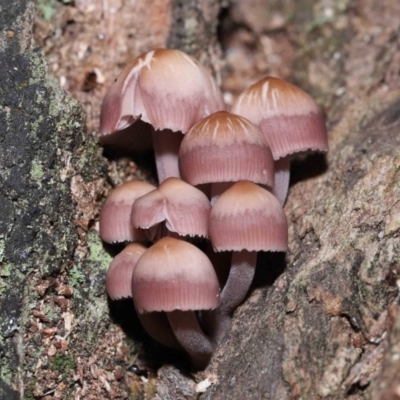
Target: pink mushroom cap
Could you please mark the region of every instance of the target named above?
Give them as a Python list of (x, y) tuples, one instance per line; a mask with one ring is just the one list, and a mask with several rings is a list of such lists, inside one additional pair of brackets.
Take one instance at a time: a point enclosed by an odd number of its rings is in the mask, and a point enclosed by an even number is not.
[(140, 257), (132, 276), (132, 291), (134, 302), (139, 312), (169, 311), (178, 310), (183, 311), (213, 309), (218, 306), (220, 290), (218, 280), (213, 267), (206, 255), (193, 245), (184, 241), (168, 237), (164, 237), (152, 246)]
[(132, 273), (140, 256), (146, 251), (146, 247), (138, 243), (133, 243), (125, 247), (123, 251), (118, 254), (112, 261), (108, 269), (106, 277), (106, 290), (111, 299), (113, 300), (132, 297), (131, 286)]
[(170, 49), (157, 49), (141, 55), (133, 60), (126, 66), (110, 88), (103, 101), (101, 115), (99, 135), (103, 136), (125, 128), (132, 124), (139, 118), (145, 122), (150, 123), (156, 130), (167, 129), (184, 133), (198, 121), (213, 112), (225, 109), (225, 104), (220, 90), (212, 77), (206, 69), (190, 56), (178, 50)]
[(127, 241), (143, 241), (147, 239), (144, 232), (132, 226), (130, 220), (131, 209), (136, 199), (155, 189), (155, 187), (149, 183), (137, 180), (133, 180), (124, 183), (111, 191), (102, 208), (100, 216), (100, 236), (105, 242), (112, 243)]
[(288, 230), (286, 217), (282, 207), (278, 200), (268, 191), (251, 182), (243, 181), (236, 183), (223, 193), (212, 208), (209, 227), (210, 238), (215, 251), (287, 251)]
[(211, 209), (211, 205), (206, 195), (199, 190), (178, 178), (169, 178), (162, 182), (158, 188), (136, 200), (132, 208), (131, 219), (133, 226), (146, 229), (165, 221), (167, 229), (180, 235), (197, 236), (208, 237), (208, 221)]
[(266, 77), (248, 88), (241, 94), (233, 105), (231, 111), (248, 119), (260, 128), (270, 146), (275, 160), (297, 152), (310, 151), (326, 152), (328, 148), (326, 125), (320, 109), (312, 97), (298, 87), (280, 79), (271, 77)]
[(241, 180), (247, 180), (270, 186), (273, 185), (274, 168), (271, 151), (268, 144), (259, 129), (249, 121), (243, 117), (222, 111), (213, 114), (198, 122), (185, 136), (182, 142), (179, 153), (180, 161), (180, 169), (182, 178), (193, 185), (218, 182), (235, 182)]

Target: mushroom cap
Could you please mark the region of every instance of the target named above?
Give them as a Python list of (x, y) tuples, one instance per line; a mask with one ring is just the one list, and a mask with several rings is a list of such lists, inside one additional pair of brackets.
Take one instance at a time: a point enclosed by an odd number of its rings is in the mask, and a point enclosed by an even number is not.
[(131, 215), (131, 221), (133, 226), (145, 229), (149, 228), (165, 220), (167, 229), (180, 235), (199, 236), (208, 237), (208, 221), (211, 209), (210, 202), (204, 193), (178, 178), (168, 178), (160, 184), (157, 189), (139, 198), (133, 205)]
[(127, 127), (139, 118), (150, 124), (156, 129), (168, 129), (184, 133), (198, 121), (213, 112), (225, 109), (222, 93), (208, 71), (193, 58), (178, 50), (166, 49), (157, 49), (141, 55), (127, 65), (110, 88), (103, 101), (101, 112), (100, 130), (99, 135), (105, 135)]
[(241, 180), (247, 180), (267, 185), (272, 187), (274, 176), (273, 158), (268, 144), (259, 129), (248, 120), (240, 116), (223, 111), (212, 114), (205, 118), (192, 127), (185, 136), (181, 144), (179, 156), (180, 160), (180, 171), (183, 179), (193, 185), (217, 182), (235, 182)]
[(213, 267), (207, 256), (196, 247), (184, 241), (168, 237), (164, 237), (146, 251), (140, 258), (132, 275), (132, 294), (135, 305), (140, 312), (168, 311), (179, 310), (184, 311), (214, 309), (219, 305), (219, 287), (218, 280)]
[(104, 97), (101, 108), (100, 121), (99, 136), (108, 135), (114, 132), (122, 130), (133, 124), (141, 115), (134, 113), (134, 95), (140, 70), (144, 62), (143, 58), (144, 54), (128, 63), (115, 80)]
[(138, 243), (131, 243), (122, 250), (112, 261), (108, 269), (106, 277), (106, 290), (110, 298), (113, 300), (124, 298), (132, 297), (131, 286), (132, 273), (140, 256), (141, 256), (147, 248)]
[(247, 118), (260, 128), (270, 146), (275, 160), (293, 153), (310, 150), (323, 152), (328, 150), (327, 135), (325, 121), (317, 104), (308, 94), (298, 87), (280, 79), (271, 77), (266, 77), (248, 88), (241, 94), (232, 106), (232, 112)]
[(155, 187), (149, 183), (137, 180), (133, 180), (124, 183), (113, 190), (107, 198), (102, 208), (100, 215), (100, 235), (103, 240), (108, 243), (112, 243), (137, 240), (140, 241), (146, 240), (145, 234), (140, 230), (132, 227), (130, 220), (131, 208), (136, 199), (155, 189)]
[(286, 216), (280, 203), (271, 193), (251, 182), (242, 181), (236, 183), (220, 196), (211, 211), (209, 229), (210, 238), (215, 251), (239, 251), (243, 250), (254, 251), (287, 251), (288, 231)]

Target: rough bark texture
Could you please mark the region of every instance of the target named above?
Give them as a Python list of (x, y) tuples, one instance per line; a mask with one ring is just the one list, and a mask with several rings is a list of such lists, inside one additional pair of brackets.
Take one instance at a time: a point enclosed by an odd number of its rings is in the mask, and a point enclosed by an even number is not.
[[(115, 183), (129, 175), (120, 165), (101, 157), (101, 150), (86, 131), (81, 105), (65, 93), (48, 71), (44, 55), (32, 42), (33, 2), (0, 0), (0, 399), (124, 398), (169, 400), (214, 399), (351, 399), (392, 400), (400, 398), (400, 313), (398, 287), (400, 244), (400, 89), (398, 16), (400, 12), (398, 2), (365, 0), (329, 2), (257, 0), (232, 2), (221, 24), (227, 69), (224, 87), (228, 99), (256, 79), (270, 72), (291, 78), (314, 95), (327, 113), (330, 149), (328, 155), (297, 160), (292, 167), (292, 182), (286, 207), (290, 229), (289, 251), (286, 258), (261, 256), (254, 291), (235, 314), (230, 332), (215, 354), (208, 370), (193, 377), (174, 365), (165, 364), (145, 383), (122, 369), (138, 351), (136, 343), (124, 348), (124, 336), (111, 324), (104, 289), (104, 271), (111, 259), (94, 230), (100, 200), (108, 190), (107, 180)], [(122, 55), (115, 50), (124, 37), (116, 36), (108, 42), (120, 64), (130, 56), (164, 43), (189, 52), (207, 64), (219, 76), (221, 71), (220, 52), (216, 34), (220, 4), (211, 0), (152, 2), (153, 10), (145, 0), (130, 4), (138, 16), (130, 33), (137, 39)], [(76, 65), (60, 74), (68, 77), (66, 86), (86, 107), (89, 130), (94, 130), (104, 86), (94, 95), (89, 91), (78, 91), (90, 71), (98, 71), (97, 57), (105, 51), (103, 42), (93, 41), (91, 54), (86, 57), (91, 67)], [(79, 18), (91, 7), (105, 2), (76, 0), (76, 9), (66, 11), (83, 32)], [(115, 29), (114, 13), (103, 14), (104, 29)], [(212, 383), (202, 395), (196, 392), (196, 383), (207, 378)], [(46, 51), (57, 46), (57, 34), (45, 44)], [(115, 3), (123, 15), (130, 3)], [(113, 79), (114, 72), (105, 74), (107, 83)]]
[[(84, 116), (80, 104), (62, 91), (55, 79), (49, 75), (45, 59), (40, 50), (34, 47), (32, 39), (32, 26), (34, 14), (33, 2), (10, 2), (5, 0), (0, 2), (1, 27), (0, 64), (0, 243), (1, 278), (0, 287), (1, 298), (0, 313), (1, 374), (0, 399), (32, 398), (36, 379), (33, 375), (40, 357), (48, 354), (47, 342), (43, 342), (40, 333), (43, 329), (33, 318), (60, 328), (56, 332), (61, 336), (67, 335), (71, 328), (67, 321), (70, 311), (69, 299), (75, 285), (76, 307), (84, 310), (88, 305), (97, 303), (92, 297), (103, 295), (101, 261), (93, 259), (94, 254), (83, 262), (76, 252), (78, 245), (78, 235), (76, 221), (79, 212), (72, 200), (71, 186), (72, 180), (94, 184), (101, 182), (103, 162), (100, 156), (100, 151), (94, 140), (84, 136)], [(67, 365), (76, 364), (69, 354), (61, 357), (50, 357), (45, 368), (63, 373)], [(76, 274), (76, 280), (68, 280), (66, 270)], [(90, 276), (92, 283), (89, 287), (79, 287)], [(85, 321), (77, 330), (88, 331)], [(79, 298), (85, 298), (85, 304), (79, 304)], [(100, 243), (95, 236), (92, 245)], [(96, 326), (100, 316), (96, 316), (96, 321), (91, 320)], [(51, 337), (55, 332), (48, 331), (47, 336)], [(27, 341), (27, 332), (33, 333)], [(60, 345), (65, 338), (57, 340)]]

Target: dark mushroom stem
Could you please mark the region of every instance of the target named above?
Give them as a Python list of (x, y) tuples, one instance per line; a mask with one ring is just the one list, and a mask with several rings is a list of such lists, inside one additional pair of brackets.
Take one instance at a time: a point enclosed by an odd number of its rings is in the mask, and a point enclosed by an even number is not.
[(209, 328), (211, 335), (218, 344), (223, 338), (231, 323), (231, 316), (238, 306), (242, 303), (248, 292), (254, 277), (256, 266), (257, 256), (257, 252), (253, 251), (242, 250), (238, 252), (233, 252), (231, 266), (228, 278), (220, 296), (220, 306), (216, 309), (210, 312), (206, 319), (205, 323)]
[(200, 326), (194, 311), (187, 311), (175, 310), (167, 314), (170, 324), (175, 336), (181, 345), (190, 356), (191, 360), (192, 368), (196, 370), (200, 370), (205, 369), (209, 362), (216, 344), (211, 338), (204, 334)]
[(161, 130), (153, 130), (152, 136), (156, 162), (157, 171), (159, 183), (170, 177), (180, 178), (178, 159), (179, 150), (183, 135), (181, 132), (175, 132), (169, 129), (165, 129)]
[(243, 250), (239, 252), (233, 252), (230, 272), (226, 283), (221, 293), (220, 301), (221, 301), (219, 309), (226, 314), (232, 314), (245, 298), (247, 294), (253, 279), (255, 271), (257, 258), (257, 253), (254, 251)]

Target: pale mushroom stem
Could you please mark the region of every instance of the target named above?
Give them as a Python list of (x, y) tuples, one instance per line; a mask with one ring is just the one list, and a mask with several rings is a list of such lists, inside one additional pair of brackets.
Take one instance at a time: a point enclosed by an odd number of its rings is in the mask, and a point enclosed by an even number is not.
[(163, 313), (156, 312), (150, 313), (140, 313), (137, 309), (137, 314), (140, 321), (143, 327), (152, 338), (165, 346), (177, 349), (182, 351), (182, 347), (179, 343), (174, 335), (166, 317)]
[(213, 206), (221, 195), (235, 183), (233, 182), (218, 182), (216, 183), (211, 183), (211, 205)]
[(223, 338), (231, 323), (231, 315), (242, 302), (246, 296), (248, 292), (254, 277), (256, 266), (257, 256), (257, 252), (251, 251), (243, 250), (239, 252), (233, 252), (231, 267), (227, 281), (220, 295), (220, 305), (217, 309), (212, 311), (210, 315), (206, 319), (206, 323), (209, 327), (212, 336), (218, 344)]
[(192, 367), (196, 370), (200, 370), (205, 369), (209, 362), (213, 351), (215, 348), (215, 342), (203, 332), (200, 326), (194, 311), (185, 311), (175, 310), (167, 314), (170, 324), (175, 336), (181, 345), (186, 351), (190, 355)]
[(170, 177), (180, 178), (178, 159), (179, 150), (183, 135), (181, 132), (177, 132), (167, 129), (161, 130), (154, 130), (152, 134), (154, 147), (157, 171), (159, 183)]
[(275, 170), (274, 185), (272, 190), (272, 194), (277, 198), (282, 206), (283, 206), (286, 200), (289, 186), (290, 176), (290, 162), (291, 156), (289, 155), (279, 159), (274, 162)]

